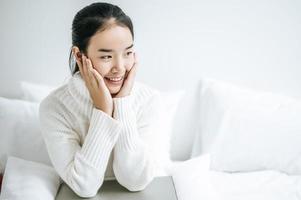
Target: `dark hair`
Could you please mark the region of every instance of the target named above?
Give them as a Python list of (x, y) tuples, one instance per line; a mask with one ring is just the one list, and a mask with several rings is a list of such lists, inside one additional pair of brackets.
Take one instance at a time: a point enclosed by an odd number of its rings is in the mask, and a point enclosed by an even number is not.
[[(107, 3), (93, 3), (85, 7), (78, 12), (75, 16), (73, 20), (72, 27), (72, 46), (77, 46), (82, 53), (86, 54), (86, 51), (89, 44), (90, 39), (96, 32), (100, 30), (105, 29), (108, 21), (113, 18), (115, 23), (121, 26), (128, 27), (132, 35), (133, 39), (134, 39), (133, 25), (131, 20), (118, 6)], [(78, 64), (74, 61), (71, 49), (69, 57), (69, 64), (70, 70), (72, 75), (79, 71)]]

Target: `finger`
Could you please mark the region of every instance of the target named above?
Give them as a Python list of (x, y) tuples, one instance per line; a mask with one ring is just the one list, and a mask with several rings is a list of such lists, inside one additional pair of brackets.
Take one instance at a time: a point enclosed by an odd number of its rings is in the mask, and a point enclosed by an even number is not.
[(83, 76), (85, 77), (83, 77), (87, 85), (88, 83), (89, 85), (89, 81), (88, 74), (86, 64), (86, 58), (82, 53), (82, 68)]
[(135, 76), (137, 71), (138, 63), (134, 63), (132, 68), (131, 69), (128, 74), (128, 78), (127, 76), (128, 79), (133, 79)]
[(89, 88), (93, 87), (92, 78), (90, 78), (94, 75), (91, 75), (91, 71), (90, 73), (87, 65), (87, 57), (85, 56), (83, 56), (83, 71), (85, 75), (85, 82), (87, 87)]
[(87, 70), (89, 74), (90, 83), (91, 83), (93, 87), (97, 88), (98, 87), (98, 83), (97, 80), (93, 74), (92, 69), (93, 71), (92, 62), (89, 60), (91, 59), (86, 59), (86, 62)]
[(92, 73), (90, 71), (89, 66), (88, 59), (85, 55), (84, 58), (84, 63), (83, 61), (84, 65), (83, 66), (85, 67), (83, 67), (87, 80), (87, 81), (90, 85), (91, 84), (93, 83), (90, 81), (94, 80), (92, 79), (93, 77)]
[(105, 85), (103, 77), (94, 69), (91, 70), (93, 71), (91, 71), (97, 80), (97, 81), (99, 85), (100, 86), (101, 86)]
[(87, 69), (86, 65), (87, 67), (86, 62), (86, 58), (83, 54), (82, 56), (82, 64), (83, 62), (82, 68), (85, 76), (87, 77), (88, 73), (87, 74)]
[(127, 77), (124, 82), (124, 85), (123, 86), (127, 88), (132, 88), (134, 82), (136, 71), (137, 66), (138, 65), (134, 64), (130, 71), (128, 73)]
[(82, 59), (77, 61), (78, 66), (81, 74), (81, 76), (87, 86), (89, 85), (89, 82), (86, 70), (84, 57), (82, 55)]
[(84, 76), (83, 71), (82, 67), (83, 69), (82, 62), (82, 61), (78, 59), (76, 59), (76, 62), (78, 66), (80, 73), (84, 79), (83, 74)]

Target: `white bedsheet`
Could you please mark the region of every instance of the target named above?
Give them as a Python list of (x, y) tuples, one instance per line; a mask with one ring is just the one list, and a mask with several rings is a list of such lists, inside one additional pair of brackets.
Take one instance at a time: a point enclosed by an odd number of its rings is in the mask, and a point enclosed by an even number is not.
[(228, 173), (209, 170), (210, 155), (204, 155), (181, 163), (175, 164), (175, 166), (172, 173), (179, 200), (301, 200), (301, 176), (290, 176), (280, 172), (271, 170), (259, 171), (244, 173)]

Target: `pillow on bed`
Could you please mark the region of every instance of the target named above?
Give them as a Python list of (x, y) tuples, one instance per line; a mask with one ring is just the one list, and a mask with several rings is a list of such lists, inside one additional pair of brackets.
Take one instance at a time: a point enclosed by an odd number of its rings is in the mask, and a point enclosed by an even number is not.
[(21, 80), (20, 85), (23, 95), (22, 99), (25, 100), (29, 101), (40, 102), (52, 91), (56, 88), (56, 87), (44, 84), (38, 84), (25, 81), (22, 81)]
[(15, 157), (9, 157), (7, 163), (3, 179), (3, 183), (1, 195), (0, 194), (1, 199), (15, 199), (13, 200), (33, 199), (54, 200), (57, 194), (59, 187), (61, 183), (61, 180), (56, 172), (52, 167), (39, 163), (25, 160)]
[(28, 160), (36, 161), (51, 165), (51, 164), (44, 141), (41, 134), (38, 116), (38, 112), (39, 104), (37, 103), (20, 100), (9, 99), (0, 97), (0, 128), (1, 132), (0, 137), (0, 173), (3, 173), (7, 158), (7, 156), (16, 156)]
[(205, 153), (211, 152), (211, 148), (217, 136), (218, 131), (224, 116), (226, 110), (233, 105), (243, 107), (247, 105), (239, 105), (242, 104), (247, 104), (248, 99), (254, 92), (243, 88), (239, 88), (232, 84), (218, 80), (210, 78), (202, 78), (199, 80), (198, 95), (198, 104), (197, 111), (199, 115), (197, 115), (198, 118), (196, 122), (198, 124), (191, 154), (191, 157), (195, 157)]
[(294, 175), (301, 175), (301, 101), (287, 96), (265, 92), (252, 90), (223, 82), (212, 80), (204, 84), (207, 86), (202, 92), (203, 101), (202, 126), (202, 133), (208, 134), (214, 132), (216, 140), (211, 152), (211, 169), (221, 171), (236, 172), (262, 170), (266, 169), (271, 170), (277, 170)]

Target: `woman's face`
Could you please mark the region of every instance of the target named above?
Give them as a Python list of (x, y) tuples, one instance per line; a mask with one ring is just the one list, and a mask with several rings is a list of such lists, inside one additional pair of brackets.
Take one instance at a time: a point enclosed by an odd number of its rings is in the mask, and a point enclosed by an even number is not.
[(133, 40), (132, 35), (130, 31), (127, 27), (117, 26), (119, 25), (114, 25), (100, 32), (96, 32), (90, 39), (89, 44), (87, 50), (87, 56), (91, 61), (94, 67), (100, 74), (104, 79), (107, 86), (111, 94), (115, 94), (119, 92), (122, 86), (124, 80), (128, 72), (132, 67), (134, 63)]

